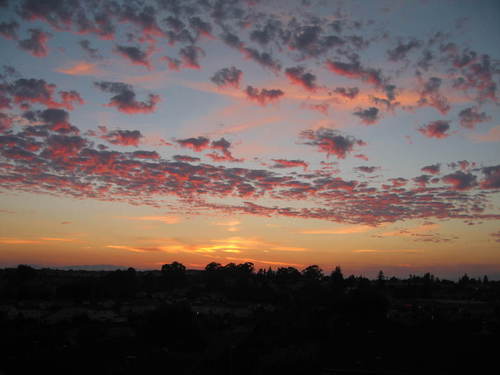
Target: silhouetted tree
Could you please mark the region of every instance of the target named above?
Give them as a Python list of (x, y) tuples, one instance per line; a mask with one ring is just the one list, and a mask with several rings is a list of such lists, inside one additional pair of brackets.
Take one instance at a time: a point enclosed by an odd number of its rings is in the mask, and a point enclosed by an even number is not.
[(31, 280), (35, 278), (37, 274), (37, 271), (32, 267), (28, 265), (21, 264), (16, 268), (16, 273), (18, 278), (21, 282)]
[(323, 272), (319, 266), (315, 265), (311, 265), (302, 270), (302, 274), (305, 279), (312, 281), (317, 281), (321, 280), (323, 276)]
[(244, 262), (246, 263), (239, 264), (237, 265), (237, 269), (239, 273), (245, 274), (247, 275), (252, 273), (254, 269), (254, 264), (251, 262)]
[(385, 286), (385, 276), (382, 270), (380, 270), (377, 276), (377, 286), (380, 288), (384, 288)]
[(207, 264), (205, 268), (205, 271), (210, 272), (214, 272), (219, 271), (223, 268), (221, 264), (216, 262), (212, 262), (208, 264)]
[(276, 272), (276, 279), (278, 282), (285, 283), (292, 283), (296, 282), (300, 280), (301, 276), (300, 272), (295, 268), (293, 267), (280, 267)]
[(162, 275), (168, 287), (175, 287), (179, 286), (185, 282), (186, 278), (186, 269), (184, 265), (176, 261), (175, 261), (170, 264), (164, 264), (161, 268)]
[(340, 266), (336, 266), (335, 268), (330, 275), (330, 282), (334, 285), (342, 285), (344, 281), (344, 279)]
[(223, 267), (224, 271), (228, 274), (235, 274), (237, 271), (237, 265), (235, 263), (231, 262), (232, 263), (229, 263), (224, 266)]
[(161, 268), (162, 273), (186, 274), (185, 273), (186, 269), (184, 265), (176, 261), (175, 261), (170, 264), (164, 264)]
[(470, 279), (466, 272), (461, 278), (460, 278), (458, 282), (459, 286), (465, 287), (466, 286), (470, 283)]

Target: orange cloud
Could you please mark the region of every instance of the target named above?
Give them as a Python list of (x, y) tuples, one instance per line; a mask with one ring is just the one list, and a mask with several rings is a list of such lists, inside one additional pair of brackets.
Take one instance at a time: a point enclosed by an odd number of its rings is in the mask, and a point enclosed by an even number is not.
[(215, 225), (225, 227), (228, 232), (237, 232), (240, 230), (238, 226), (239, 224), (240, 226), (241, 222), (237, 220), (231, 220), (229, 221), (217, 222), (213, 224)]
[(307, 251), (307, 248), (297, 247), (285, 246), (271, 242), (263, 241), (255, 238), (229, 237), (229, 238), (217, 240), (212, 240), (212, 242), (221, 243), (225, 246), (237, 249), (244, 250), (254, 250), (277, 251), (291, 251), (295, 252), (300, 251)]
[(0, 244), (16, 244), (14, 245), (21, 244), (38, 244), (42, 241), (36, 240), (24, 239), (20, 238), (4, 237), (0, 237)]
[(102, 70), (97, 67), (97, 64), (94, 64), (83, 61), (77, 61), (79, 62), (72, 63), (64, 67), (56, 69), (57, 72), (69, 75), (81, 76), (90, 75), (97, 76), (95, 75), (100, 75), (103, 73)]
[(272, 250), (279, 251), (283, 251), (300, 252), (306, 251), (309, 249), (302, 247), (276, 246), (271, 248), (273, 249)]
[(246, 251), (260, 251), (268, 253), (275, 251), (284, 252), (302, 252), (310, 249), (299, 247), (295, 247), (277, 243), (263, 241), (257, 238), (249, 238), (234, 236), (225, 238), (210, 240), (204, 243), (193, 244), (187, 243), (182, 240), (170, 238), (166, 238), (150, 239), (145, 241), (139, 245), (107, 245), (106, 248), (120, 249), (135, 252), (147, 252), (156, 251), (180, 254), (178, 253), (199, 254), (205, 254), (217, 257), (217, 254), (221, 255), (225, 253), (242, 253)]
[(219, 222), (214, 223), (215, 225), (222, 226), (236, 226), (240, 224), (241, 224), (241, 222), (237, 220), (231, 220), (233, 221)]
[(41, 237), (40, 240), (44, 241), (48, 241), (65, 242), (74, 242), (77, 240), (73, 238), (66, 238), (48, 237)]
[(488, 131), (488, 132), (480, 134), (473, 134), (469, 135), (469, 138), (477, 142), (500, 142), (500, 126), (496, 126), (492, 128)]
[(270, 124), (279, 122), (284, 119), (278, 115), (273, 116), (249, 121), (245, 121), (228, 127), (225, 127), (215, 132), (214, 131), (214, 135), (220, 135), (237, 133), (241, 132), (258, 127), (264, 126)]
[(369, 231), (375, 229), (374, 227), (365, 225), (354, 225), (356, 226), (351, 226), (343, 228), (335, 229), (323, 229), (305, 230), (299, 231), (299, 233), (304, 234), (350, 234), (361, 233)]
[(143, 216), (141, 217), (127, 217), (128, 220), (147, 221), (158, 221), (167, 224), (172, 224), (179, 223), (182, 219), (176, 216)]
[(157, 251), (161, 251), (161, 249), (160, 248), (152, 247), (137, 247), (122, 245), (106, 245), (105, 248), (121, 249), (129, 251), (142, 253), (146, 252)]
[(388, 253), (421, 253), (422, 251), (423, 250), (409, 249), (388, 250), (370, 249), (357, 249), (352, 251), (354, 253), (365, 253), (369, 254)]

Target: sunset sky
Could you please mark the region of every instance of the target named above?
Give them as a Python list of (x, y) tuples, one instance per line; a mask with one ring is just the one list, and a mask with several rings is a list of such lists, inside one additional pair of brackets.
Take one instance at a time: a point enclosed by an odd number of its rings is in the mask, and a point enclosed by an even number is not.
[(44, 266), (109, 265), (154, 269), (176, 260), (191, 268), (203, 268), (208, 262), (230, 263), (253, 262), (257, 268), (291, 266), (300, 269), (315, 263), (328, 272), (339, 264), (346, 274), (375, 275), (381, 268), (389, 277), (430, 272), (442, 277), (487, 275), (500, 280), (500, 3), (496, 1), (432, 1), (146, 0), (142, 1), (52, 0), (0, 1), (0, 267), (24, 264)]

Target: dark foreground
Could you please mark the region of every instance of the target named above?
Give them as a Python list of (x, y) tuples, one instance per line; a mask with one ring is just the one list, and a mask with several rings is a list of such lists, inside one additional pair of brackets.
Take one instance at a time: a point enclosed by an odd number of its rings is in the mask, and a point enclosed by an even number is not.
[(0, 374), (29, 374), (40, 373), (63, 374), (239, 374), (493, 374), (497, 368), (498, 345), (500, 336), (500, 282), (471, 279), (465, 276), (457, 283), (437, 279), (429, 274), (404, 280), (380, 278), (371, 281), (361, 277), (344, 278), (339, 268), (327, 277), (314, 265), (300, 272), (292, 268), (255, 272), (251, 263), (221, 266), (212, 262), (204, 271), (186, 271), (181, 264), (174, 262), (158, 271), (140, 272), (130, 269), (122, 272), (37, 270), (27, 266), (0, 270)]

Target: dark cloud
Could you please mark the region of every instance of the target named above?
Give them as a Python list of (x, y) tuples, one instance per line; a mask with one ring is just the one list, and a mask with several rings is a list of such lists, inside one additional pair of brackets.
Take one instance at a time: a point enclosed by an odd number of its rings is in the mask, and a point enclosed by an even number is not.
[(263, 67), (269, 69), (275, 73), (281, 71), (281, 65), (278, 61), (274, 59), (270, 53), (263, 51), (258, 51), (257, 49), (245, 46), (245, 43), (235, 34), (226, 29), (220, 37), (223, 42), (230, 47), (236, 49), (241, 53), (248, 59), (256, 62)]
[(164, 32), (158, 25), (156, 19), (157, 14), (156, 9), (152, 6), (146, 5), (142, 6), (138, 6), (132, 3), (124, 3), (124, 5), (120, 8), (119, 17), (120, 22), (126, 22), (130, 23), (134, 25), (142, 32), (144, 36), (157, 36), (159, 37), (164, 36)]
[(326, 65), (327, 69), (339, 75), (349, 78), (353, 79), (357, 79), (368, 83), (378, 88), (383, 86), (385, 81), (380, 70), (373, 69), (369, 68), (364, 68), (357, 60), (348, 63), (344, 62), (335, 61), (327, 60)]
[(118, 54), (128, 59), (132, 64), (145, 66), (148, 70), (152, 68), (151, 64), (149, 60), (150, 53), (142, 50), (138, 47), (121, 45), (116, 45), (114, 51)]
[(434, 175), (438, 175), (440, 172), (440, 164), (432, 164), (434, 165), (430, 165), (422, 167), (421, 170), (422, 172), (427, 173)]
[(459, 168), (463, 171), (467, 171), (470, 167), (475, 167), (476, 165), (476, 163), (474, 162), (470, 162), (466, 160), (460, 160), (462, 161), (453, 162), (449, 163), (448, 166), (453, 169), (455, 169)]
[(477, 177), (470, 173), (465, 173), (461, 171), (459, 171), (443, 176), (442, 181), (446, 183), (452, 185), (453, 190), (469, 190), (477, 185)]
[(418, 104), (422, 106), (427, 105), (431, 106), (438, 110), (440, 113), (445, 114), (450, 110), (450, 105), (447, 98), (440, 93), (440, 88), (442, 83), (442, 79), (437, 77), (430, 77), (427, 81), (423, 83), (423, 87), (420, 92), (420, 98)]
[(243, 72), (235, 67), (234, 66), (227, 68), (223, 68), (218, 71), (211, 77), (211, 81), (220, 87), (228, 87), (239, 88), (240, 82), (243, 76)]
[(449, 121), (437, 120), (438, 121), (431, 122), (419, 128), (418, 131), (425, 136), (429, 138), (433, 138), (442, 139), (451, 135), (447, 133), (450, 128)]
[(393, 178), (388, 180), (391, 182), (392, 186), (397, 188), (405, 186), (408, 182), (408, 180), (404, 178)]
[(485, 167), (481, 169), (481, 170), (485, 177), (481, 182), (481, 187), (484, 189), (500, 189), (500, 165), (496, 165), (496, 166)]
[(194, 36), (193, 35), (190, 30), (187, 29), (186, 24), (182, 20), (175, 16), (171, 16), (164, 19), (164, 23), (167, 25), (166, 36), (168, 40), (169, 45), (173, 46), (177, 43), (195, 43), (198, 35)]
[(351, 152), (352, 152), (355, 146), (364, 146), (364, 142), (348, 135), (342, 135), (338, 130), (326, 128), (321, 128), (316, 130), (306, 130), (300, 133), (300, 137), (306, 140), (304, 144), (316, 146), (320, 152), (325, 152), (327, 156), (334, 155), (339, 159), (343, 159)]
[(0, 113), (0, 133), (3, 133), (11, 128), (12, 124), (12, 118), (6, 114), (2, 113)]
[(421, 46), (421, 42), (415, 39), (413, 39), (406, 43), (399, 42), (397, 46), (392, 49), (388, 50), (387, 53), (390, 61), (396, 62), (405, 59), (408, 53), (412, 50), (417, 48)]
[(305, 171), (308, 167), (310, 165), (306, 162), (302, 160), (276, 159), (272, 159), (275, 164), (271, 167), (274, 168), (287, 168), (302, 167)]
[(277, 89), (258, 89), (248, 85), (245, 91), (248, 98), (257, 102), (262, 105), (266, 105), (271, 102), (279, 100), (284, 94), (283, 90)]
[(429, 50), (424, 50), (420, 58), (417, 62), (417, 67), (424, 70), (424, 71), (428, 71), (434, 59), (434, 57), (433, 53)]
[(45, 57), (48, 53), (47, 42), (51, 34), (46, 33), (41, 30), (37, 29), (29, 29), (30, 35), (29, 39), (20, 40), (17, 45), (22, 49), (30, 53), (36, 57)]
[(243, 159), (234, 158), (232, 154), (229, 149), (231, 147), (231, 143), (224, 138), (220, 138), (219, 140), (213, 141), (211, 142), (210, 147), (211, 149), (220, 152), (218, 153), (210, 153), (205, 156), (209, 157), (214, 161), (220, 162), (222, 161), (235, 162), (239, 162), (243, 161)]
[(78, 92), (72, 90), (70, 91), (59, 91), (59, 94), (61, 98), (62, 103), (62, 107), (63, 106), (69, 110), (73, 110), (74, 108), (73, 103), (76, 103), (82, 106), (85, 102)]
[(167, 62), (167, 65), (170, 70), (179, 71), (181, 67), (182, 63), (179, 59), (172, 58), (168, 56), (164, 56), (160, 59)]
[(189, 23), (191, 27), (195, 32), (197, 34), (197, 38), (200, 36), (205, 36), (210, 38), (214, 37), (212, 35), (212, 27), (210, 23), (204, 21), (199, 17), (192, 17), (189, 19)]
[(37, 113), (39, 120), (48, 125), (50, 130), (63, 134), (73, 133), (75, 135), (79, 133), (79, 129), (70, 124), (69, 119), (69, 114), (66, 110), (50, 108)]
[(73, 1), (51, 0), (37, 1), (39, 0), (24, 0), (18, 10), (19, 13), (24, 19), (33, 21), (36, 20), (41, 20), (47, 22), (53, 27), (60, 30), (66, 30), (72, 21), (72, 18), (80, 7), (78, 3)]
[(98, 82), (94, 82), (94, 85), (106, 93), (117, 94), (111, 98), (107, 106), (112, 107), (116, 107), (118, 111), (129, 114), (148, 113), (154, 112), (156, 110), (156, 106), (160, 100), (159, 95), (149, 94), (148, 101), (136, 101), (136, 93), (133, 91), (133, 87), (127, 84), (120, 82), (112, 82), (102, 81)]
[(133, 159), (134, 158), (143, 159), (158, 159), (160, 158), (159, 154), (155, 151), (134, 151), (132, 154)]
[(276, 40), (281, 32), (282, 32), (281, 27), (281, 21), (270, 19), (272, 20), (267, 20), (266, 24), (262, 27), (258, 27), (252, 30), (250, 34), (250, 40), (255, 42), (262, 46), (267, 46), (271, 42)]
[(20, 75), (13, 66), (7, 65), (3, 65), (2, 70), (4, 72), (0, 73), (0, 81), (4, 81), (6, 82), (14, 78), (16, 78), (20, 77)]
[(195, 46), (191, 45), (182, 48), (179, 52), (179, 56), (180, 56), (183, 66), (187, 68), (196, 69), (200, 69), (201, 67), (199, 63), (199, 58), (206, 55), (202, 48)]
[(490, 56), (486, 54), (483, 54), (471, 63), (466, 65), (462, 70), (464, 76), (464, 80), (462, 83), (462, 89), (467, 91), (476, 90), (476, 100), (481, 103), (485, 101), (490, 100), (496, 103), (498, 99), (496, 94), (497, 90), (497, 84), (493, 76), (498, 75), (499, 69), (499, 65), (496, 60), (492, 60)]
[(353, 115), (355, 115), (359, 117), (363, 123), (367, 125), (371, 125), (375, 123), (379, 120), (379, 109), (375, 107), (369, 107), (371, 108), (363, 109), (358, 109), (357, 111), (353, 112)]
[(237, 35), (227, 30), (224, 30), (224, 33), (220, 35), (221, 40), (227, 45), (230, 47), (235, 48), (240, 50), (243, 48), (244, 44)]
[(199, 162), (201, 159), (197, 157), (193, 157), (185, 155), (175, 155), (174, 154), (173, 159), (180, 162)]
[(334, 92), (346, 98), (350, 99), (354, 99), (359, 93), (359, 88), (355, 87), (349, 88), (342, 87), (338, 87), (334, 89)]
[(281, 65), (278, 61), (274, 59), (270, 53), (266, 52), (261, 52), (253, 48), (244, 47), (239, 49), (245, 57), (256, 62), (265, 68), (267, 68), (274, 72), (277, 72), (281, 70)]
[(56, 101), (55, 97), (56, 85), (47, 83), (44, 79), (29, 79), (21, 78), (0, 87), (0, 106), (6, 108), (10, 108), (12, 103), (24, 108), (30, 104), (39, 104), (55, 108), (64, 108), (70, 110), (74, 110), (74, 104), (84, 104), (84, 101), (76, 91), (59, 91), (60, 101)]
[(21, 78), (8, 85), (5, 91), (12, 96), (14, 102), (19, 103), (26, 101), (28, 102), (44, 104), (48, 106), (51, 106), (53, 102), (53, 96), (56, 86), (52, 84), (49, 84), (45, 81), (41, 79), (27, 79)]
[(186, 148), (190, 148), (195, 151), (200, 152), (208, 148), (209, 146), (210, 140), (207, 138), (202, 136), (198, 136), (200, 137), (175, 140), (175, 142), (182, 146)]
[(385, 92), (387, 100), (392, 101), (396, 99), (396, 93), (397, 87), (394, 85), (390, 85), (390, 84), (384, 86), (383, 91)]
[(91, 134), (112, 144), (122, 146), (133, 146), (137, 147), (140, 141), (143, 136), (140, 131), (136, 130), (114, 130), (110, 131), (105, 126), (101, 126), (98, 133), (91, 132)]
[(79, 136), (55, 135), (51, 135), (46, 139), (47, 145), (41, 155), (44, 157), (55, 160), (60, 159), (67, 159), (76, 156), (84, 147), (88, 145), (88, 141)]
[(424, 188), (431, 182), (432, 176), (426, 175), (421, 175), (412, 179), (417, 186)]
[(483, 122), (491, 120), (491, 117), (484, 112), (479, 112), (478, 107), (468, 107), (468, 108), (461, 110), (459, 114), (460, 123), (462, 127), (470, 129), (474, 129), (477, 124)]
[(361, 172), (370, 174), (380, 169), (380, 167), (370, 166), (361, 166), (359, 167), (355, 167), (354, 170)]
[(19, 30), (19, 26), (18, 22), (14, 21), (9, 21), (11, 22), (1, 22), (0, 25), (0, 35), (1, 35), (7, 39), (9, 39), (14, 40), (18, 38), (17, 33), (18, 28)]
[(301, 86), (307, 90), (311, 91), (315, 91), (317, 87), (316, 82), (316, 76), (311, 73), (306, 71), (306, 69), (302, 66), (298, 66), (294, 67), (286, 68), (285, 73), (289, 80), (293, 83)]
[(459, 49), (454, 48), (456, 49), (451, 49), (448, 51), (452, 52), (453, 57), (452, 55), (453, 60), (452, 62), (454, 67), (459, 68), (463, 68), (476, 61), (478, 54), (474, 51), (467, 49), (467, 48), (461, 52), (461, 55), (458, 50)]
[(305, 26), (298, 26), (291, 30), (288, 44), (288, 48), (293, 51), (295, 50), (299, 52), (302, 57), (317, 57), (328, 52), (330, 49), (344, 45), (345, 41), (337, 35), (323, 35), (323, 28), (319, 25), (309, 25)]
[(86, 53), (89, 58), (93, 60), (99, 60), (103, 58), (101, 54), (99, 53), (98, 49), (92, 47), (90, 41), (88, 40), (80, 40), (78, 43), (81, 47)]

